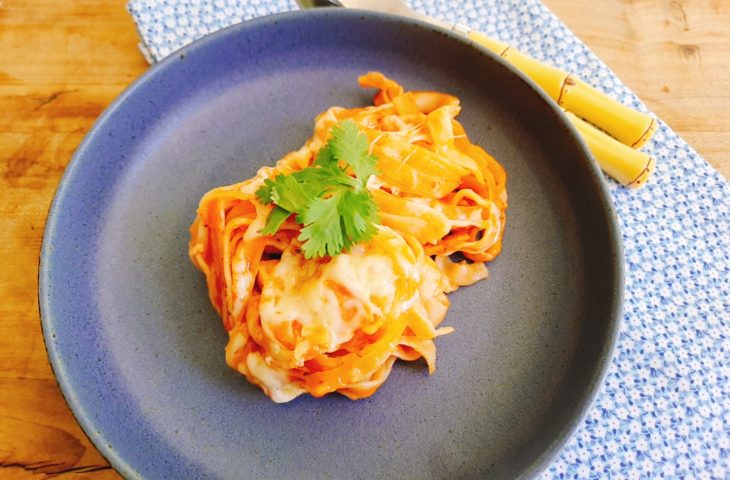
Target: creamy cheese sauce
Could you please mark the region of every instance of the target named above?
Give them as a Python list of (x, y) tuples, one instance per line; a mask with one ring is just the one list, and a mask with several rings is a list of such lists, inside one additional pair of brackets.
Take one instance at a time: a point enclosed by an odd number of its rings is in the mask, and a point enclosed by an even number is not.
[(253, 275), (249, 269), (249, 265), (243, 248), (239, 247), (231, 262), (232, 277), (234, 286), (233, 291), (233, 304), (231, 309), (231, 313), (234, 318), (239, 318), (250, 295), (251, 288), (253, 284)]
[[(272, 368), (258, 352), (253, 352), (246, 357), (246, 367), (251, 375), (257, 379), (267, 394), (274, 402), (281, 403), (290, 401), (305, 392), (305, 390), (289, 380), (288, 375), (279, 369)], [(246, 374), (245, 370), (240, 373)]]
[[(305, 360), (321, 353), (335, 351), (342, 344), (350, 340), (358, 328), (369, 334), (379, 329), (386, 314), (400, 313), (393, 311), (397, 289), (393, 287), (398, 281), (402, 281), (403, 267), (395, 256), (368, 252), (361, 246), (356, 246), (348, 253), (343, 253), (325, 262), (304, 259), (302, 255), (291, 249), (284, 252), (279, 262), (273, 269), (262, 291), (259, 309), (262, 327), (267, 336), (282, 341), (290, 337), (294, 342), (294, 358), (296, 367), (302, 365)], [(411, 264), (406, 274), (418, 279), (418, 272)], [(392, 233), (388, 229), (388, 236), (384, 241), (390, 241)]]

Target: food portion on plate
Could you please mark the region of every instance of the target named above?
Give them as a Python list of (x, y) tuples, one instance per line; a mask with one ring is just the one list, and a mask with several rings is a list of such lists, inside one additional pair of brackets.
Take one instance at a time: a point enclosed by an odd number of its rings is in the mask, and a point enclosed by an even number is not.
[(263, 390), (274, 402), (287, 402), (306, 392), (318, 398), (334, 391), (356, 400), (372, 395), (387, 378), (395, 361), (425, 359), (430, 373), (435, 372), (435, 338), (454, 329), (439, 326), (450, 304), (445, 294), (487, 277), (485, 263), (500, 254), (507, 202), (506, 175), (501, 165), (480, 147), (471, 143), (456, 117), (461, 109), (458, 98), (439, 92), (407, 92), (394, 81), (375, 71), (359, 77), (361, 87), (378, 89), (373, 106), (353, 108), (332, 107), (316, 117), (313, 136), (300, 149), (284, 156), (274, 167), (263, 166), (254, 177), (240, 183), (213, 189), (202, 197), (191, 230), (189, 253), (193, 264), (205, 274), (211, 301), (229, 334), (225, 362)]

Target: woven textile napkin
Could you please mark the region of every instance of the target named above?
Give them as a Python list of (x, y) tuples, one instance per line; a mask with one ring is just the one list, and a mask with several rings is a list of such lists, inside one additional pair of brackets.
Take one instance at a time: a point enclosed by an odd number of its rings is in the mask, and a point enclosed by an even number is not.
[[(551, 466), (543, 474), (543, 478), (730, 478), (730, 184), (663, 122), (645, 149), (657, 159), (657, 170), (647, 185), (639, 190), (627, 190), (608, 180), (623, 234), (626, 274), (626, 289), (623, 319), (617, 349), (601, 392), (584, 422)], [(572, 72), (627, 105), (646, 112), (640, 101), (573, 33), (538, 0), (412, 0), (408, 3), (418, 11), (449, 22), (461, 23), (507, 43), (540, 60)], [(132, 0), (127, 4), (141, 34), (141, 49), (152, 63), (198, 38), (242, 20), (297, 8), (292, 0)]]

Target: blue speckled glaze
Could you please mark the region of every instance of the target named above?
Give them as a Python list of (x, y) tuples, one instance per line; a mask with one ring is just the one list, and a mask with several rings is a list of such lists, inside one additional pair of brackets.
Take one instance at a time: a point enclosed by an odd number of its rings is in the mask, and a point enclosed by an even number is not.
[[(271, 16), (227, 29), (180, 51), (153, 68), (106, 111), (76, 153), (59, 188), (46, 227), (40, 277), (40, 306), (48, 353), (65, 397), (89, 437), (120, 473), (129, 478), (447, 478), (530, 476), (540, 471), (579, 422), (601, 381), (614, 341), (622, 294), (621, 256), (615, 221), (599, 171), (587, 160), (585, 149), (554, 107), (524, 79), (491, 55), (434, 28), (392, 17), (339, 10)], [(382, 70), (410, 88), (447, 91), (463, 99), (461, 120), (473, 140), (490, 150), (508, 170), (510, 202), (504, 252), (490, 267), (490, 279), (451, 295), (452, 307), (445, 322), (457, 332), (438, 340), (438, 372), (429, 378), (423, 364), (399, 364), (376, 396), (355, 403), (335, 395), (316, 400), (306, 397), (278, 406), (224, 364), (225, 333), (209, 302), (203, 278), (187, 260), (187, 230), (201, 195), (212, 187), (241, 180), (300, 145), (311, 133), (314, 115), (332, 105), (365, 105), (372, 93), (358, 90), (356, 76), (368, 70)]]

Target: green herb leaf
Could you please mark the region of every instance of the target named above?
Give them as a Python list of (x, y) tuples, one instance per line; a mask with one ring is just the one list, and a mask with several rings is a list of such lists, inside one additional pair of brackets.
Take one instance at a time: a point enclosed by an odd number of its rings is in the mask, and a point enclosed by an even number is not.
[(329, 156), (345, 162), (349, 164), (360, 182), (364, 185), (370, 176), (377, 173), (376, 164), (376, 158), (368, 153), (368, 143), (367, 138), (364, 134), (360, 133), (356, 124), (351, 121), (345, 121), (340, 124), (332, 128), (332, 138), (328, 143)]
[(321, 257), (326, 255), (333, 256), (341, 252), (344, 245), (344, 239), (342, 230), (340, 226), (339, 206), (342, 196), (342, 192), (338, 192), (328, 198), (317, 198), (301, 216), (302, 223), (305, 225), (299, 236), (299, 240), (303, 241), (302, 250), (306, 258)]
[(351, 239), (368, 240), (376, 231), (374, 224), (378, 222), (377, 207), (368, 192), (362, 191), (358, 192), (352, 191), (345, 191), (341, 200), (338, 205), (338, 210), (341, 217), (344, 231), (346, 238)]
[(325, 168), (333, 168), (338, 167), (338, 160), (334, 157), (330, 148), (330, 141), (324, 146), (319, 150), (315, 158), (313, 165)]
[(279, 229), (283, 223), (292, 213), (276, 205), (269, 214), (267, 218), (266, 224), (260, 233), (267, 235), (272, 235), (276, 233)]
[(376, 172), (376, 158), (368, 153), (367, 137), (359, 132), (357, 125), (350, 121), (345, 121), (332, 128), (332, 138), (320, 149), (312, 166), (288, 175), (280, 175), (273, 179), (267, 179), (255, 193), (263, 204), (275, 203), (274, 207), (261, 234), (275, 234), (290, 214), (296, 214), (297, 222), (303, 225), (299, 238), (303, 242), (302, 250), (306, 258), (336, 255), (358, 242), (369, 240), (376, 231), (375, 225), (378, 221), (377, 207), (371, 194), (366, 188), (367, 179)]
[(310, 204), (313, 199), (317, 197), (317, 193), (312, 191), (307, 185), (298, 181), (295, 175), (279, 175), (274, 180), (271, 190), (270, 199), (277, 205), (290, 212), (298, 212), (302, 211)]
[(357, 180), (346, 174), (346, 172), (338, 168), (334, 169), (316, 168), (309, 167), (290, 175), (295, 177), (297, 181), (306, 186), (307, 191), (313, 195), (313, 197), (318, 197), (327, 192), (342, 188), (352, 188), (358, 185)]
[(274, 185), (274, 181), (270, 179), (265, 179), (263, 186), (259, 187), (255, 193), (261, 203), (267, 205), (273, 202), (271, 197), (273, 185)]

